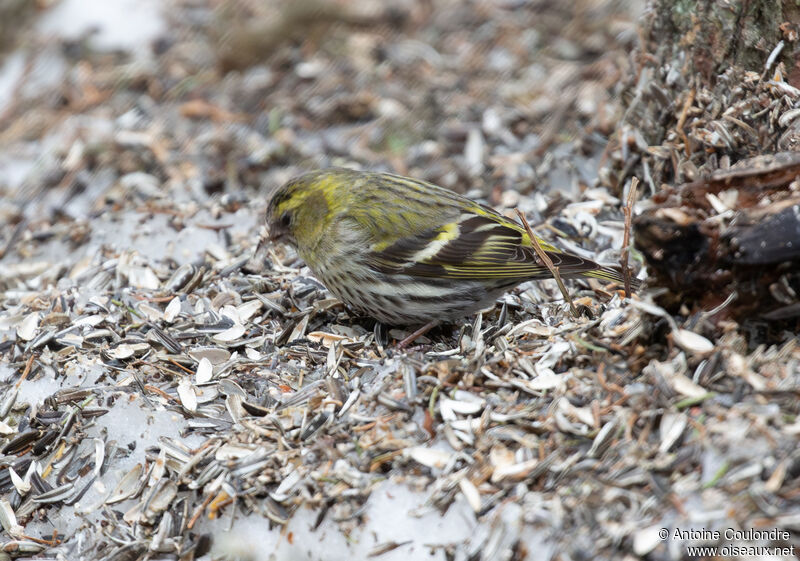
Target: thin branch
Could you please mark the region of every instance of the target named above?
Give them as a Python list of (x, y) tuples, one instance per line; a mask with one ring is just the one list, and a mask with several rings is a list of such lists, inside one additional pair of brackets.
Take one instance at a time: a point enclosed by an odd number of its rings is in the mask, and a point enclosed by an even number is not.
[(624, 232), (623, 245), (620, 258), (620, 263), (622, 270), (626, 298), (630, 298), (631, 294), (631, 273), (628, 262), (633, 206), (635, 202), (639, 180), (633, 176), (625, 204), (623, 208), (624, 218)]
[(694, 101), (696, 93), (695, 89), (693, 87), (689, 92), (684, 102), (680, 116), (676, 125), (676, 130), (681, 137), (684, 143), (684, 148), (687, 158), (691, 156), (691, 150), (688, 137), (683, 128), (685, 124), (688, 114), (688, 112)]
[(531, 240), (534, 251), (544, 266), (546, 266), (555, 279), (560, 290), (564, 298), (569, 304), (571, 312), (574, 317), (578, 317), (579, 313), (572, 300), (560, 276), (558, 267), (554, 266), (551, 260), (539, 243), (538, 239), (532, 230), (523, 213), (519, 209), (515, 209)]

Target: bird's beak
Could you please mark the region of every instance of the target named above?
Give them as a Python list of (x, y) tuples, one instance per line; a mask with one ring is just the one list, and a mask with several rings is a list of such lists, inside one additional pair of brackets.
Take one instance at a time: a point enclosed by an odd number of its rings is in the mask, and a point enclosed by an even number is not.
[(255, 251), (255, 255), (266, 254), (268, 249), (267, 249), (269, 238), (265, 236), (260, 237), (260, 238)]
[(278, 242), (286, 243), (288, 236), (288, 231), (286, 228), (282, 228), (280, 224), (274, 223), (269, 226), (268, 239), (271, 243), (280, 243)]

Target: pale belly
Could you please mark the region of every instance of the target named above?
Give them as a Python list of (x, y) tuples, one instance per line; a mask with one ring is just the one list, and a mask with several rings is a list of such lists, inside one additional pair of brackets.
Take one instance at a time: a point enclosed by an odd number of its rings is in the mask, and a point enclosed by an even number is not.
[(508, 287), (493, 287), (487, 290), (481, 283), (446, 279), (427, 279), (396, 275), (389, 277), (369, 271), (358, 273), (341, 272), (332, 274), (316, 274), (317, 278), (337, 297), (352, 308), (390, 325), (420, 325), (433, 321), (445, 322), (467, 316), (481, 309), (489, 307)]

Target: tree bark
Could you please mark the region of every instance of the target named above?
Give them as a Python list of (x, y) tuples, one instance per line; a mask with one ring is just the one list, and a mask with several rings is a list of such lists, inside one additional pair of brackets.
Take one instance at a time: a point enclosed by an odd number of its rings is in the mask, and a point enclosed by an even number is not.
[[(800, 7), (792, 0), (657, 0), (652, 5), (651, 18), (648, 24), (647, 37), (658, 59), (666, 61), (679, 61), (685, 59), (686, 66), (681, 70), (697, 77), (703, 84), (713, 86), (717, 76), (732, 66), (759, 72), (763, 67), (765, 58), (783, 37), (782, 23), (800, 22)], [(793, 49), (783, 49), (778, 62), (783, 61), (794, 80), (800, 80), (797, 51)]]
[(652, 0), (645, 18), (635, 84), (629, 88), (630, 103), (617, 131), (617, 185), (621, 185), (633, 174), (641, 178), (650, 197), (646, 209), (634, 221), (634, 240), (649, 265), (651, 285), (668, 288), (659, 301), (673, 311), (680, 309), (709, 310), (724, 301), (729, 302), (718, 316), (744, 321), (793, 322), (788, 329), (800, 327), (800, 140), (800, 5), (793, 0)]

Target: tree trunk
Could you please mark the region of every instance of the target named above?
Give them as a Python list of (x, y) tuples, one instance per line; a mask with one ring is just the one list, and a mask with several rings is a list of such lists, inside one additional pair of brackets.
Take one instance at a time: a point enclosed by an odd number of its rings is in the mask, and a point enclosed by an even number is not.
[(743, 321), (782, 322), (781, 328), (797, 329), (800, 312), (800, 135), (800, 5), (793, 0), (652, 0), (646, 15), (635, 83), (631, 82), (626, 93), (630, 101), (617, 131), (616, 149), (611, 151), (612, 162), (606, 176), (611, 183), (622, 187), (634, 174), (643, 180), (643, 210), (634, 221), (635, 245), (642, 251), (650, 268), (650, 285), (668, 288), (660, 302), (673, 310), (707, 310), (727, 301), (717, 316)]
[[(800, 6), (793, 0), (655, 0), (652, 7), (651, 18), (647, 25), (647, 37), (658, 59), (666, 61), (679, 61), (685, 59), (686, 66), (681, 71), (697, 77), (702, 85), (714, 86), (716, 77), (731, 66), (758, 72), (762, 71), (766, 57), (783, 38), (782, 24), (788, 22), (800, 23)], [(800, 69), (796, 49), (783, 49), (781, 57), (789, 72), (789, 82), (795, 81), (795, 87), (800, 87)]]

